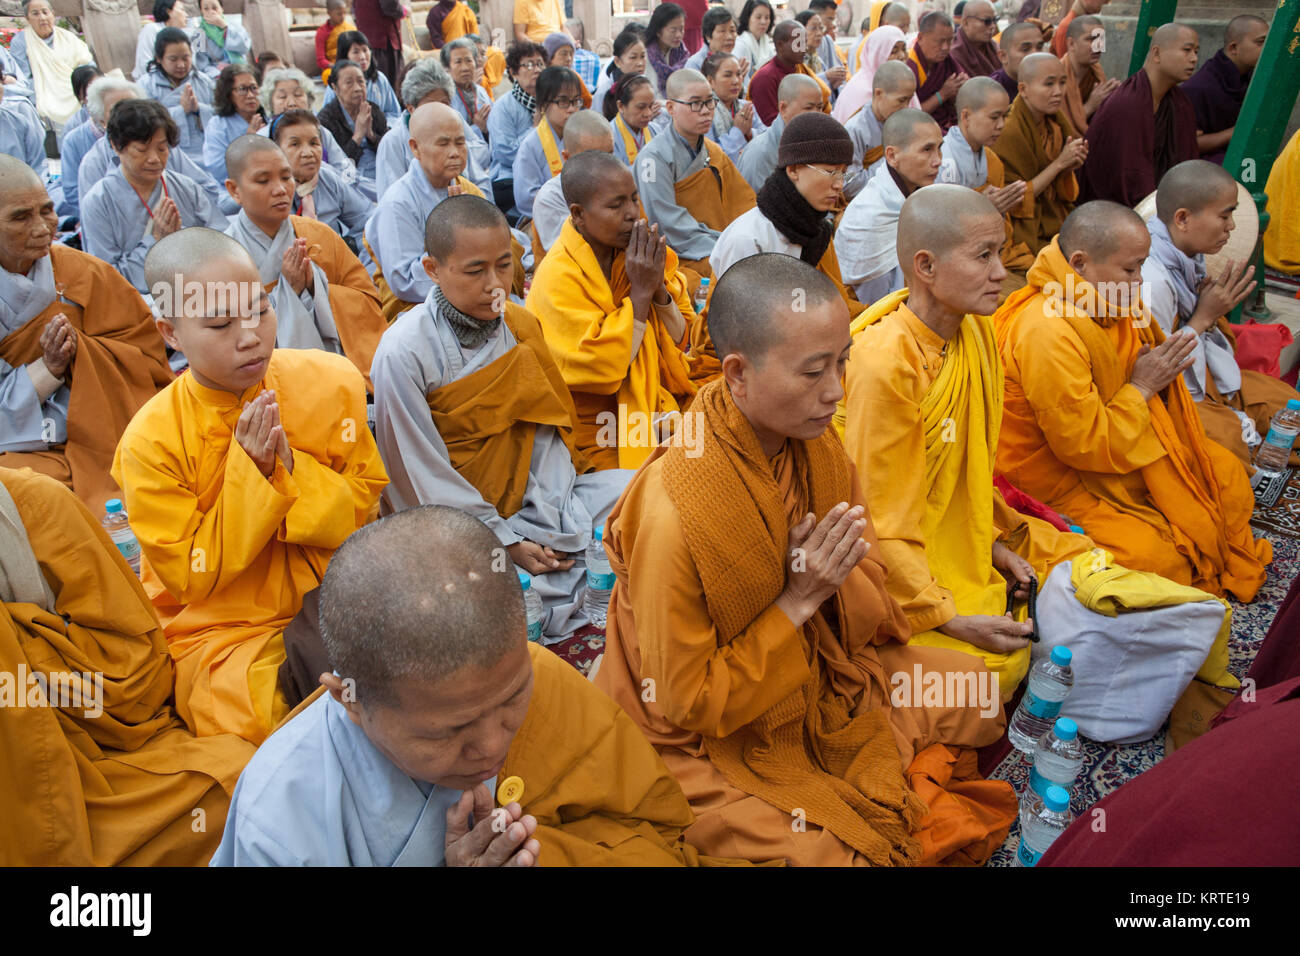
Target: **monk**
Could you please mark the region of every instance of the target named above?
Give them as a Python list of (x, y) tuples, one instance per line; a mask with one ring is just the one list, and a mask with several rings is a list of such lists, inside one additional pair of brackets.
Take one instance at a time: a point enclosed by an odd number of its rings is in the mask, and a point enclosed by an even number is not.
[[(1157, 191), (1157, 214), (1147, 223), (1151, 236), (1151, 253), (1143, 264), (1144, 302), (1166, 335), (1181, 327), (1191, 328), (1198, 338), (1192, 366), (1184, 372), (1184, 382), (1198, 410), (1207, 435), (1234, 453), (1253, 472), (1251, 461), (1269, 427), (1272, 416), (1290, 400), (1300, 399), (1295, 389), (1268, 374), (1239, 368), (1235, 356), (1235, 337), (1225, 315), (1255, 290), (1254, 268), (1246, 262), (1225, 264), (1221, 274), (1208, 276), (1204, 256), (1218, 252), (1229, 240), (1238, 203), (1237, 182), (1222, 166), (1203, 160), (1191, 160), (1174, 167), (1164, 176)], [(1293, 461), (1300, 466), (1300, 454), (1293, 453)]]
[(756, 204), (754, 192), (719, 146), (705, 137), (713, 122), (713, 91), (702, 74), (690, 69), (678, 69), (669, 78), (666, 90), (670, 128), (656, 136), (639, 151), (633, 169), (640, 199), (647, 220), (658, 229), (683, 265), (693, 296), (701, 277), (709, 275), (708, 258), (721, 231), (733, 220)]
[(804, 62), (807, 46), (806, 28), (795, 20), (786, 20), (777, 24), (772, 33), (775, 55), (754, 73), (749, 85), (749, 98), (763, 123), (770, 125), (778, 114), (778, 88), (783, 78), (794, 73), (806, 75), (814, 79), (818, 84), (822, 94), (821, 112), (830, 113), (831, 90)]
[[(924, 706), (900, 690), (899, 673), (960, 672), (987, 684), (989, 676), (978, 659), (954, 651), (909, 647), (907, 618), (885, 588), (887, 573), (854, 468), (830, 426), (851, 344), (848, 309), (830, 279), (790, 256), (766, 253), (741, 260), (720, 279), (709, 310), (710, 334), (722, 359), (724, 378), (703, 387), (691, 409), (702, 438), (699, 450), (665, 446), (638, 472), (610, 518), (606, 543), (617, 578), (609, 609), (606, 654), (595, 681), (640, 725), (681, 784), (698, 818), (686, 838), (703, 853), (724, 852), (755, 861), (782, 859), (801, 865), (903, 865), (939, 861), (979, 863), (1001, 842), (1017, 806), (1007, 784), (975, 781), (972, 747), (997, 738), (1004, 723), (999, 707)], [(795, 288), (804, 294), (798, 311), (792, 305)]]
[(1253, 539), (1249, 524), (1254, 504), (1246, 471), (1232, 453), (1208, 439), (1181, 375), (1193, 362), (1196, 334), (1182, 330), (1169, 336), (1142, 315), (1136, 284), (1150, 245), (1148, 230), (1137, 214), (1115, 203), (1091, 202), (1081, 205), (1068, 216), (1057, 239), (1040, 251), (1025, 288), (1010, 296), (994, 317), (1006, 378), (1004, 412), (997, 453), (997, 469), (1015, 486), (1055, 509), (1128, 568), (1151, 572), (1220, 596), (1229, 592), (1244, 603), (1252, 600), (1263, 582), (1272, 547), (1266, 539)]
[(1168, 23), (1155, 30), (1144, 66), (1120, 85), (1093, 115), (1087, 132), (1088, 156), (1078, 176), (1082, 200), (1106, 199), (1131, 207), (1153, 192), (1162, 176), (1174, 165), (1199, 156), (1194, 108), (1178, 86), (1192, 76), (1198, 60), (1199, 40), (1196, 31), (1187, 25)]
[[(537, 192), (533, 205), (533, 224), (536, 234), (534, 245), (534, 265), (539, 264), (546, 251), (557, 241), (564, 222), (568, 217), (568, 204), (564, 197), (561, 176), (552, 176)], [(564, 162), (583, 151), (597, 150), (611, 154), (615, 152), (613, 129), (601, 114), (591, 110), (583, 110), (570, 117), (565, 126), (564, 148), (561, 153)]]
[(1063, 109), (1073, 128), (1080, 134), (1086, 133), (1090, 119), (1101, 105), (1120, 85), (1119, 79), (1107, 78), (1100, 64), (1101, 55), (1104, 51), (1106, 34), (1101, 20), (1093, 16), (1081, 16), (1072, 20), (1069, 24), (1066, 53), (1059, 58), (1066, 69), (1066, 88)]
[(375, 360), (377, 444), (392, 479), (383, 496), (388, 513), (430, 504), (453, 506), (478, 518), (499, 538), (515, 565), (532, 576), (532, 588), (540, 594), (546, 614), (542, 629), (544, 639), (561, 639), (589, 622), (583, 609), (586, 575), (584, 551), (631, 475), (616, 469), (587, 473), (588, 463), (574, 451), (574, 402), (533, 314), (506, 299), (513, 273), (507, 219), (494, 205), (478, 197), (460, 196), (439, 205), (426, 224), (426, 270), (435, 287), (430, 299), (399, 317), (383, 337)]
[(865, 306), (903, 287), (903, 275), (897, 259), (895, 244), (898, 216), (905, 198), (917, 189), (935, 182), (940, 166), (943, 135), (935, 121), (923, 111), (908, 108), (897, 111), (883, 124), (884, 162), (871, 177), (866, 186), (847, 207), (836, 231), (834, 241), (844, 283)]
[(778, 110), (776, 119), (744, 148), (736, 165), (742, 177), (756, 193), (775, 169), (780, 141), (787, 123), (804, 112), (820, 112), (821, 90), (811, 78), (801, 73), (792, 73), (781, 80), (778, 89)]
[(632, 174), (611, 154), (592, 150), (575, 156), (560, 175), (571, 213), (535, 275), (525, 305), (540, 321), (547, 343), (577, 409), (572, 444), (595, 469), (638, 468), (698, 389), (691, 379), (687, 351), (700, 320), (693, 311), (687, 277), (658, 227), (641, 219)]
[[(681, 789), (632, 721), (561, 658), (527, 641), (524, 604), (514, 573), (503, 573), (497, 562), (498, 539), (477, 520), (452, 508), (425, 506), (385, 518), (353, 535), (335, 554), (321, 588), (322, 627), (332, 670), (320, 675), (322, 689), (263, 745), (240, 777), (214, 866), (427, 866), (698, 865), (702, 857), (682, 837), (694, 818)], [(432, 563), (409, 560), (413, 554), (437, 555)]]
[(377, 269), (373, 277), (380, 294), (384, 316), (391, 322), (397, 315), (426, 299), (432, 288), (421, 264), (424, 256), (423, 235), (425, 221), (437, 204), (452, 195), (467, 194), (482, 197), (482, 193), (464, 174), (468, 155), (465, 129), (456, 110), (441, 103), (429, 102), (412, 111), (409, 124), (412, 159), (406, 173), (387, 189), (366, 226), (364, 240)]
[(872, 79), (872, 98), (865, 107), (848, 119), (845, 126), (854, 144), (854, 154), (843, 193), (850, 201), (864, 187), (877, 166), (884, 159), (883, 125), (891, 116), (911, 103), (916, 93), (916, 80), (910, 69), (902, 62), (886, 61), (875, 72)]
[(1269, 268), (1289, 274), (1300, 273), (1300, 129), (1292, 135), (1274, 162), (1266, 184), (1268, 224), (1262, 238), (1265, 262)]
[(990, 76), (1001, 67), (1001, 60), (994, 36), (998, 32), (996, 12), (990, 0), (968, 0), (960, 16), (960, 26), (955, 35), (950, 55), (961, 71), (970, 77)]
[(1221, 164), (1232, 135), (1254, 70), (1259, 61), (1269, 28), (1267, 21), (1255, 15), (1244, 14), (1232, 18), (1225, 27), (1223, 46), (1180, 88), (1191, 102), (1196, 116), (1197, 142), (1202, 158)]
[(1025, 244), (1015, 240), (1015, 227), (1010, 214), (1022, 206), (1028, 184), (1019, 179), (1007, 184), (1005, 169), (993, 147), (1003, 133), (1010, 110), (1010, 102), (1000, 84), (990, 77), (975, 77), (962, 86), (957, 99), (958, 122), (944, 136), (942, 161), (937, 181), (959, 185), (982, 192), (1003, 216), (1005, 237), (998, 254), (1007, 272), (1002, 282), (1003, 298), (1024, 285), (1024, 276), (1034, 260), (1034, 255)]
[(999, 42), (999, 57), (1001, 66), (991, 74), (991, 78), (999, 82), (1007, 92), (1010, 99), (1014, 100), (1019, 91), (1019, 65), (1025, 57), (1035, 52), (1040, 52), (1043, 46), (1042, 31), (1034, 22), (1022, 21), (1010, 25), (1002, 32)]
[(956, 121), (955, 98), (960, 87), (969, 77), (950, 55), (955, 29), (952, 19), (940, 11), (930, 11), (919, 18), (917, 37), (909, 51), (907, 63), (917, 78), (918, 89), (916, 94), (923, 110), (932, 116), (944, 132)]
[[(908, 287), (878, 304), (858, 321), (845, 382), (845, 450), (861, 471), (884, 562), (889, 566), (888, 589), (903, 609), (912, 630), (911, 645), (945, 647), (976, 655), (998, 676), (1002, 695), (1009, 698), (1029, 668), (1031, 624), (1004, 613), (1009, 595), (1025, 599), (1031, 579), (1046, 582), (1052, 566), (1093, 547), (1087, 537), (1059, 532), (1049, 523), (1011, 510), (994, 486), (994, 454), (1002, 408), (1001, 370), (989, 315), (995, 311), (1007, 271), (995, 254), (1005, 240), (1002, 216), (988, 199), (955, 185), (941, 185), (916, 192), (904, 204), (898, 228), (898, 250)], [(964, 86), (961, 95), (982, 79), (1004, 94), (994, 80), (977, 77)]]
[[(93, 513), (56, 480), (30, 471), (0, 467), (0, 550), (6, 556), (0, 582), (0, 669), (10, 681), (26, 677), (0, 711), (0, 735), (6, 770), (0, 784), (0, 863), (6, 866), (189, 866), (205, 864), (215, 848), (238, 774), (254, 751), (252, 745), (230, 734), (194, 739), (172, 706), (173, 676), (163, 633), (140, 585)], [(12, 706), (41, 692), (49, 706)]]
[(1022, 203), (1011, 211), (1014, 242), (1022, 243), (1034, 254), (1051, 241), (1078, 198), (1079, 188), (1074, 172), (1085, 162), (1089, 149), (1088, 141), (1077, 135), (1062, 110), (1066, 93), (1066, 69), (1059, 59), (1046, 53), (1028, 55), (1020, 66), (1020, 94), (1012, 104), (1004, 131), (993, 148), (1009, 176), (1026, 182)]
[(68, 485), (98, 518), (107, 499), (119, 496), (109, 472), (116, 442), (136, 411), (172, 378), (162, 341), (153, 327), (148, 306), (126, 280), (107, 263), (62, 244), (52, 244), (59, 228), (54, 203), (37, 175), (17, 158), (0, 154), (0, 421), (0, 468), (31, 468)]
[(236, 240), (214, 231), (192, 227), (157, 242), (146, 260), (146, 274), (156, 291), (157, 330), (168, 344), (186, 354), (190, 371), (161, 392), (135, 416), (120, 442), (112, 468), (142, 551), (142, 582), (162, 622), (176, 669), (176, 707), (189, 728), (199, 736), (230, 732), (258, 745), (289, 710), (277, 685), (277, 670), (285, 658), (283, 631), (301, 608), (304, 595), (318, 586), (331, 553), (351, 532), (374, 517), (387, 478), (366, 422), (364, 379), (346, 358), (316, 349), (275, 349), (277, 324), (255, 264)]
[(1060, 57), (1066, 54), (1069, 27), (1073, 20), (1080, 16), (1097, 16), (1110, 0), (1073, 0), (1067, 12), (1057, 24), (1051, 40), (1051, 51), (1055, 56)]
[(362, 374), (370, 391), (370, 362), (387, 324), (380, 309), (379, 294), (364, 267), (336, 232), (322, 222), (290, 214), (295, 193), (295, 180), (289, 161), (278, 145), (267, 137), (249, 134), (237, 138), (226, 151), (227, 189), (240, 210), (225, 233), (241, 244), (256, 263), (277, 318), (276, 346), (280, 348), (317, 348), (347, 356)]

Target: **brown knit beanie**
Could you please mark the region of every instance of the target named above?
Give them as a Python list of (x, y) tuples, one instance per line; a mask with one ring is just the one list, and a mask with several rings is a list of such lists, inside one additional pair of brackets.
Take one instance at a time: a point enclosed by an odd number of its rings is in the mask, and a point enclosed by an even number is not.
[(777, 168), (808, 164), (819, 164), (846, 165), (852, 162), (854, 153), (853, 142), (842, 124), (830, 116), (819, 112), (806, 112), (797, 116), (786, 125), (778, 147)]

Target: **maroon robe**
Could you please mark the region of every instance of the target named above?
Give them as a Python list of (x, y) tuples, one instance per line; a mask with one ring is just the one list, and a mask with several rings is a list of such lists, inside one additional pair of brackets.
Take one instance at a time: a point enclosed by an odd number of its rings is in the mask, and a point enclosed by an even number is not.
[[(1243, 75), (1221, 49), (1180, 87), (1190, 100), (1195, 113), (1197, 129), (1206, 134), (1221, 132), (1235, 126), (1254, 70)], [(1221, 164), (1226, 152), (1226, 145), (1214, 153), (1205, 155), (1200, 158)]]
[[(937, 64), (931, 64), (922, 54), (915, 40), (907, 58), (907, 64), (917, 78), (917, 98), (923, 104), (941, 89), (948, 78), (962, 72), (950, 54), (947, 58)], [(930, 114), (944, 133), (957, 121), (954, 98), (947, 99)], [(923, 70), (926, 74), (924, 81), (920, 78)]]
[(1153, 191), (1166, 170), (1179, 163), (1200, 157), (1196, 142), (1196, 120), (1191, 102), (1178, 86), (1169, 90), (1154, 115), (1151, 85), (1145, 69), (1139, 69), (1113, 92), (1091, 118), (1086, 137), (1089, 149), (1088, 157), (1079, 172), (1080, 202), (1101, 199), (1111, 200), (1132, 208)]
[(970, 42), (959, 27), (949, 55), (961, 70), (971, 77), (980, 76), (990, 76), (1002, 67), (996, 44), (991, 42), (976, 44)]

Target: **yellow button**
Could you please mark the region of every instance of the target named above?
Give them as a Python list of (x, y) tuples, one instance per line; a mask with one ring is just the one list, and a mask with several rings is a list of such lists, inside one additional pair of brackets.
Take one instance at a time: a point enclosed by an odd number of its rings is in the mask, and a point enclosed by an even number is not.
[(517, 776), (510, 776), (500, 783), (497, 793), (498, 802), (503, 806), (521, 800), (524, 790), (524, 784), (521, 778)]

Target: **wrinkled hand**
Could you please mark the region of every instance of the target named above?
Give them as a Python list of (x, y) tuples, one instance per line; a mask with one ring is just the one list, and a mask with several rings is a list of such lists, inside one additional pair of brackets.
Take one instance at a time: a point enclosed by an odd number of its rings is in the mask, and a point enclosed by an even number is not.
[(850, 508), (846, 502), (841, 502), (831, 509), (819, 523), (811, 512), (790, 530), (788, 542), (789, 553), (787, 583), (776, 602), (796, 626), (800, 626), (813, 616), (819, 607), (837, 591), (852, 570), (866, 554), (868, 543), (861, 537), (867, 525), (862, 505)]
[(841, 65), (837, 65), (830, 68), (825, 71), (827, 83), (834, 89), (841, 85), (845, 80), (847, 76), (846, 68)]
[(354, 140), (359, 143), (368, 138), (372, 131), (372, 110), (369, 101), (364, 101), (361, 106), (355, 119)]
[(1218, 318), (1231, 311), (1255, 290), (1257, 283), (1253, 281), (1254, 271), (1253, 265), (1246, 261), (1239, 263), (1228, 261), (1219, 277), (1206, 276), (1199, 288), (1197, 304), (1190, 323), (1197, 332), (1206, 331), (1217, 322)]
[(256, 133), (266, 125), (261, 112), (254, 114), (249, 123), (247, 133), (251, 134)]
[(295, 295), (299, 296), (306, 290), (314, 293), (314, 272), (306, 240), (298, 237), (286, 249), (283, 256), (281, 276), (291, 287)]
[(1109, 78), (1102, 83), (1095, 85), (1085, 104), (1085, 110), (1089, 113), (1093, 112), (1120, 86), (1120, 81), (1115, 78)]
[(1143, 346), (1135, 360), (1129, 381), (1148, 400), (1167, 386), (1192, 364), (1197, 337), (1190, 329), (1180, 329), (1154, 348)]
[(740, 58), (738, 62), (739, 70), (739, 75), (743, 78), (747, 78), (749, 74), (750, 64), (748, 58)]
[[(531, 838), (537, 827), (534, 816), (522, 814), (520, 804), (513, 802), (504, 808), (494, 809), (492, 796), (486, 785), (480, 783), (471, 791), (465, 791), (458, 802), (446, 811), (445, 864), (450, 867), (481, 866), (531, 867), (537, 865), (540, 852), (540, 842)], [(472, 813), (475, 823), (472, 830), (468, 824)]]
[(506, 547), (513, 563), (533, 576), (559, 570), (569, 570), (574, 566), (574, 560), (563, 553), (526, 539)]
[(650, 115), (650, 121), (658, 117), (664, 108), (664, 104), (663, 101), (656, 99), (652, 105)]
[(1036, 577), (1032, 564), (1000, 542), (995, 542), (992, 548), (992, 564), (1014, 589), (1015, 599), (1024, 600), (1029, 597), (1029, 584)]
[(753, 128), (754, 111), (752, 103), (746, 102), (736, 114), (733, 121), (735, 126), (740, 129), (747, 139), (751, 137)]
[(448, 197), (457, 196), (464, 194), (464, 189), (459, 179), (455, 179), (447, 186)]
[(180, 96), (180, 104), (184, 112), (190, 114), (198, 112), (199, 108), (199, 103), (190, 83), (186, 83), (182, 89)]
[(1018, 180), (998, 188), (991, 188), (985, 191), (984, 195), (991, 201), (999, 213), (1004, 215), (1021, 205), (1027, 185), (1024, 181)]
[(487, 103), (478, 110), (476, 112), (473, 119), (473, 123), (485, 134), (487, 133), (487, 126), (488, 120), (492, 107), (492, 103)]
[(940, 95), (945, 103), (949, 103), (953, 101), (961, 87), (970, 78), (964, 72), (960, 72), (951, 76), (945, 82), (939, 91)]
[(64, 377), (77, 350), (78, 339), (76, 330), (64, 313), (58, 313), (47, 322), (39, 338), (39, 344), (42, 350), (42, 362), (53, 377), (60, 379)]
[(958, 615), (937, 629), (943, 633), (981, 648), (999, 653), (1008, 653), (1027, 646), (1033, 630), (1032, 621), (1016, 622), (1009, 613), (1001, 616), (985, 615)]
[(1086, 140), (1082, 137), (1073, 137), (1068, 140), (1057, 157), (1056, 164), (1059, 172), (1070, 171), (1079, 168), (1086, 159), (1088, 152), (1088, 146)]
[(168, 196), (164, 195), (153, 209), (153, 217), (151, 231), (155, 240), (160, 240), (181, 228), (181, 221), (176, 203)]

